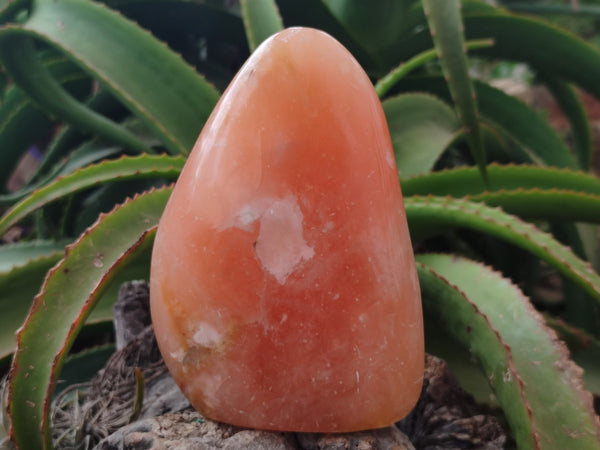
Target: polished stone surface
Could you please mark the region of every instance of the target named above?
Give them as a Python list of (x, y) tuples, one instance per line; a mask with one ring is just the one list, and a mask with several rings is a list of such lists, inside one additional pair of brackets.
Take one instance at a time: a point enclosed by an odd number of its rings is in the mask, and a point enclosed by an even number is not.
[(339, 432), (385, 427), (404, 417), (416, 403), (421, 389), (424, 362), (423, 333), (419, 287), (389, 134), (381, 106), (366, 73), (340, 44), (320, 31), (294, 28), (279, 33), (259, 47), (231, 83), (202, 132), (175, 187), (157, 232), (151, 270), (151, 307), (156, 336), (166, 364), (191, 403), (207, 417), (240, 426), (273, 430)]

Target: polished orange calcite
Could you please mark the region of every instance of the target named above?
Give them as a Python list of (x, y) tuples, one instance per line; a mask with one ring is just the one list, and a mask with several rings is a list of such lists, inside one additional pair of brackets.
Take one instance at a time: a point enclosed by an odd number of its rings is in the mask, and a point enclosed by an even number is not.
[(270, 38), (257, 49), (229, 86), (201, 133), (175, 187), (158, 228), (151, 266), (151, 307), (156, 336), (166, 364), (192, 405), (209, 418), (241, 426), (274, 430), (339, 432), (384, 427), (402, 418), (413, 408), (421, 389), (424, 359), (422, 317), (418, 281), (389, 134), (381, 105), (368, 78), (353, 57), (333, 38), (314, 29), (290, 28)]

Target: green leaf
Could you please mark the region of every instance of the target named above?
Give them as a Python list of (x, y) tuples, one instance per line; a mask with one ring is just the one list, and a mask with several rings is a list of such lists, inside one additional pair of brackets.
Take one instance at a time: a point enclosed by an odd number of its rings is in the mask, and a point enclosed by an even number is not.
[(99, 370), (103, 369), (110, 357), (115, 351), (115, 346), (112, 344), (107, 344), (86, 349), (76, 354), (71, 355), (67, 358), (61, 371), (60, 378), (57, 382), (56, 391), (57, 394), (66, 388), (74, 384), (84, 383), (90, 380)]
[(600, 277), (591, 267), (589, 263), (580, 259), (568, 248), (559, 243), (550, 235), (541, 231), (532, 224), (521, 220), (496, 208), (473, 202), (451, 198), (429, 197), (424, 198), (412, 196), (405, 199), (405, 208), (412, 239), (416, 241), (425, 236), (449, 231), (451, 229), (461, 227), (479, 231), (517, 246), (540, 258), (555, 268), (566, 277), (574, 282), (600, 302)]
[(531, 189), (518, 189), (513, 191), (502, 191), (479, 194), (465, 197), (465, 199), (477, 202), (483, 202), (491, 206), (500, 206), (504, 211), (524, 218), (563, 221), (567, 220), (600, 223), (600, 196), (577, 192), (554, 189), (547, 190)]
[[(13, 85), (4, 94), (3, 102), (0, 107), (0, 156), (2, 160), (0, 167), (0, 192), (5, 190), (8, 179), (22, 156), (29, 147), (45, 137), (51, 132), (54, 125), (53, 121), (37, 107), (21, 89)], [(43, 62), (49, 72), (55, 77), (57, 82), (76, 97), (80, 98), (88, 94), (91, 84), (88, 76), (84, 74), (71, 63), (63, 58), (43, 58)]]
[(41, 240), (37, 241), (22, 241), (10, 244), (0, 245), (0, 276), (5, 273), (10, 271), (17, 267), (25, 265), (32, 260), (58, 252), (62, 252), (69, 241), (56, 241)]
[(17, 202), (22, 200), (36, 190), (50, 183), (59, 177), (67, 175), (83, 167), (112, 157), (116, 157), (123, 154), (123, 148), (118, 146), (107, 147), (106, 144), (99, 142), (95, 139), (87, 142), (75, 150), (68, 156), (54, 166), (53, 170), (49, 171), (44, 177), (35, 182), (31, 182), (27, 184), (22, 188), (9, 194), (4, 195), (0, 195), (0, 205), (12, 205)]
[(241, 47), (248, 47), (243, 22), (234, 5), (228, 8), (226, 2), (191, 2), (187, 0), (106, 0), (105, 4), (111, 8), (117, 10), (135, 22), (159, 36), (168, 35), (198, 33), (207, 38), (211, 42), (224, 42)]
[[(489, 178), (489, 191), (532, 189), (576, 191), (594, 195), (600, 195), (600, 179), (592, 175), (567, 169), (560, 169), (526, 165), (498, 165), (492, 164), (487, 167)], [(470, 167), (461, 167), (408, 178), (402, 180), (402, 190), (405, 196), (420, 195), (449, 195), (455, 197), (463, 197), (469, 195), (476, 195), (484, 193), (487, 189), (480, 179), (477, 169)]]
[(152, 151), (133, 135), (113, 122), (91, 110), (64, 90), (45, 68), (38, 58), (32, 41), (29, 37), (12, 34), (13, 28), (0, 29), (0, 58), (13, 79), (37, 104), (49, 114), (57, 117), (68, 122), (84, 131), (92, 132), (102, 137), (123, 145), (133, 151), (141, 153)]
[(474, 89), (468, 71), (468, 66), (463, 33), (463, 25), (460, 13), (460, 0), (423, 0), (423, 5), (433, 40), (439, 56), (443, 71), (449, 87), (459, 118), (463, 125), (471, 153), (485, 181), (486, 177), (486, 157), (483, 139), (480, 127), (479, 113)]
[(324, 31), (336, 38), (358, 61), (367, 73), (374, 72), (379, 73), (381, 68), (376, 60), (373, 56), (362, 44), (362, 43), (354, 38), (340, 21), (335, 17), (331, 11), (322, 0), (304, 0), (300, 2), (296, 0), (278, 0), (277, 4), (286, 27), (297, 26), (303, 26), (316, 28)]
[(466, 39), (477, 39), (492, 38), (496, 45), (490, 48), (477, 50), (477, 53), (492, 58), (501, 58), (509, 60), (523, 61), (538, 72), (554, 76), (578, 85), (600, 99), (600, 85), (597, 81), (600, 77), (600, 51), (576, 36), (540, 20), (531, 17), (503, 14), (472, 14), (464, 17)]
[[(570, 150), (554, 129), (551, 128), (547, 121), (520, 100), (482, 82), (474, 82), (481, 113), (485, 121), (489, 121), (492, 125), (507, 134), (527, 150), (536, 162), (553, 166), (577, 168), (577, 163)], [(421, 77), (402, 80), (398, 85), (403, 91), (425, 91), (449, 100), (450, 96), (447, 86), (442, 77)]]
[(39, 1), (28, 20), (22, 26), (13, 26), (3, 29), (0, 34), (2, 40), (17, 37), (29, 36), (55, 46), (77, 62), (146, 123), (161, 139), (171, 152), (187, 154), (194, 144), (203, 125), (218, 100), (219, 93), (176, 54), (148, 33), (123, 17), (99, 3), (81, 0), (64, 0), (60, 2), (48, 1)]
[(479, 361), (504, 411), (519, 448), (544, 449), (570, 448), (585, 449), (600, 449), (599, 435), (590, 393), (583, 390), (581, 378), (582, 372), (569, 358), (568, 351), (544, 322), (521, 291), (500, 275), (481, 264), (451, 255), (420, 255), (418, 268), (425, 310), (436, 317), (438, 324), (470, 350)]
[[(89, 140), (89, 136), (73, 127), (66, 125), (60, 128), (48, 145), (44, 153), (44, 157), (31, 180), (38, 180), (53, 170), (63, 157), (68, 157), (70, 153), (76, 151)], [(92, 110), (98, 113), (108, 117), (116, 122), (120, 122), (127, 116), (128, 112), (121, 103), (116, 100), (112, 94), (102, 88), (86, 101), (86, 106)], [(120, 153), (124, 153), (126, 150), (121, 147)]]
[(152, 244), (156, 226), (172, 189), (160, 189), (138, 196), (115, 209), (112, 213), (103, 216), (72, 245), (68, 247), (66, 255), (49, 273), (39, 294), (35, 299), (26, 321), (17, 336), (18, 347), (13, 359), (9, 393), (9, 411), (12, 421), (14, 442), (22, 448), (35, 449), (52, 448), (50, 421), (48, 416), (54, 388), (67, 353), (84, 322), (100, 296), (122, 268), (133, 262), (140, 252), (147, 252)]
[(511, 2), (506, 3), (507, 8), (514, 11), (529, 13), (540, 15), (550, 14), (565, 15), (598, 16), (600, 16), (600, 6), (589, 5), (583, 4), (579, 4), (572, 2), (563, 5), (557, 4), (552, 4), (537, 2), (533, 3), (529, 2)]
[(38, 292), (48, 270), (60, 259), (64, 252), (64, 246), (59, 243), (45, 242), (18, 244), (0, 247), (0, 258), (3, 264), (0, 273), (0, 311), (3, 311), (0, 315), (0, 368), (3, 372), (8, 362), (10, 355), (14, 352), (16, 345), (15, 333), (22, 324), (31, 305), (32, 300)]
[(473, 396), (477, 402), (486, 405), (496, 407), (497, 401), (494, 396), (488, 380), (476, 360), (466, 347), (462, 345), (447, 332), (443, 328), (439, 326), (435, 311), (424, 309), (425, 352), (434, 355), (444, 360), (451, 372), (458, 380), (461, 387)]
[(274, 0), (241, 0), (240, 5), (241, 5), (242, 15), (250, 50), (252, 52), (266, 39), (270, 36), (280, 31), (284, 28), (282, 20)]
[(183, 0), (110, 0), (105, 2), (110, 8), (117, 10), (167, 43), (175, 52), (185, 55), (194, 65), (196, 69), (220, 90), (225, 89), (247, 56), (248, 44), (242, 20), (239, 13), (239, 2), (203, 2)]
[(387, 99), (382, 103), (388, 124), (396, 158), (397, 166), (402, 177), (428, 172), (432, 169), (439, 157), (456, 136), (460, 128), (460, 124), (453, 110), (444, 103), (433, 96), (415, 93), (416, 94), (405, 94)]
[(411, 10), (418, 4), (418, 0), (380, 0), (376, 2), (366, 2), (362, 0), (324, 0), (323, 2), (351, 35), (372, 54), (380, 57), (405, 34), (410, 23)]
[[(422, 66), (426, 63), (438, 57), (437, 49), (430, 49), (412, 57), (407, 61), (402, 63), (381, 79), (375, 84), (375, 89), (379, 97), (383, 98), (396, 83), (412, 71)], [(493, 45), (493, 40), (478, 40), (476, 41), (470, 41), (465, 43), (466, 49), (474, 49), (487, 47)]]
[(178, 176), (185, 161), (183, 157), (176, 157), (145, 155), (134, 157), (123, 157), (117, 160), (111, 160), (86, 167), (59, 179), (39, 189), (7, 211), (0, 219), (0, 236), (21, 219), (36, 209), (60, 198), (78, 191), (112, 181), (121, 181), (131, 179), (158, 178), (165, 178), (174, 181)]
[(12, 20), (19, 14), (24, 12), (30, 8), (30, 3), (26, 0), (3, 0), (0, 5), (0, 24), (3, 24)]
[[(571, 324), (584, 330), (596, 334), (600, 329), (600, 307), (590, 296), (583, 292), (569, 280), (563, 280), (562, 287), (563, 297), (569, 300), (565, 304), (561, 315)], [(576, 223), (559, 220), (550, 223), (550, 231), (556, 239), (571, 248), (574, 253), (582, 259), (590, 261), (591, 267), (595, 267), (587, 257), (586, 251), (580, 231), (583, 227), (578, 227)], [(595, 253), (594, 249), (598, 248), (598, 243), (596, 239), (590, 247), (591, 253)], [(597, 226), (594, 226), (594, 234), (597, 234)], [(556, 209), (561, 208), (561, 204), (557, 204)]]
[(550, 316), (546, 316), (546, 321), (557, 333), (561, 339), (566, 343), (570, 350), (574, 361), (584, 369), (583, 380), (587, 389), (597, 396), (600, 395), (600, 341), (594, 336), (559, 319)]
[(549, 77), (541, 77), (554, 97), (570, 123), (573, 139), (573, 147), (575, 151), (580, 168), (588, 172), (591, 168), (593, 147), (591, 127), (587, 117), (587, 113), (574, 88), (570, 85), (557, 78)]

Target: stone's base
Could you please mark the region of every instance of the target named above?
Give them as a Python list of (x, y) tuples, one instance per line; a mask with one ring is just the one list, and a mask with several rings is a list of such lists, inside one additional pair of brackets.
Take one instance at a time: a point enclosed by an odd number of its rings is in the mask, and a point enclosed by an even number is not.
[(319, 450), (323, 449), (334, 450), (351, 449), (372, 450), (415, 450), (407, 436), (394, 427), (371, 431), (336, 435), (312, 433), (282, 433), (245, 429), (216, 422), (204, 418), (195, 411), (187, 410), (140, 421), (121, 429), (101, 442), (95, 449), (100, 450), (123, 450), (127, 449), (146, 450), (172, 449), (185, 450), (210, 449), (236, 450), (240, 449), (253, 450)]
[[(426, 359), (423, 390), (414, 411), (396, 426), (360, 432), (337, 434), (307, 433), (284, 433), (246, 429), (212, 421), (191, 410), (189, 402), (183, 395), (161, 361), (157, 361), (157, 345), (148, 322), (137, 323), (140, 316), (123, 315), (124, 319), (116, 322), (116, 333), (125, 336), (123, 328), (133, 328), (139, 325), (140, 333), (129, 341), (122, 350), (116, 352), (107, 365), (92, 381), (87, 391), (81, 394), (77, 403), (70, 401), (53, 405), (53, 418), (61, 417), (67, 426), (82, 422), (81, 428), (72, 430), (78, 441), (64, 441), (55, 448), (82, 448), (83, 443), (98, 450), (221, 449), (303, 450), (382, 449), (436, 449), (445, 448), (494, 450), (504, 448), (505, 434), (495, 417), (484, 414), (473, 398), (462, 390), (441, 359), (428, 355)], [(138, 420), (126, 426), (116, 427), (116, 423), (127, 424), (133, 407), (133, 400), (131, 395), (124, 401), (99, 406), (98, 397), (111, 398), (106, 390), (110, 387), (112, 393), (133, 392), (135, 380), (133, 374), (136, 366), (147, 374), (143, 406)], [(127, 284), (120, 292), (118, 309), (128, 311), (135, 305), (146, 304), (148, 291), (137, 282)], [(66, 431), (55, 425), (54, 436), (61, 436)], [(99, 407), (107, 409), (101, 416), (96, 413)]]

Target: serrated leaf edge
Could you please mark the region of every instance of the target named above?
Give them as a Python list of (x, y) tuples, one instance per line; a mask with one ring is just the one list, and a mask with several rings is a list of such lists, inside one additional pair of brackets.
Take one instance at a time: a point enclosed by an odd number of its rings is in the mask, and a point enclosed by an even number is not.
[[(105, 160), (79, 168), (67, 175), (61, 175), (57, 177), (51, 182), (34, 190), (25, 198), (8, 209), (0, 218), (0, 237), (5, 229), (13, 225), (37, 208), (30, 209), (26, 208), (24, 213), (16, 214), (16, 217), (11, 218), (23, 205), (29, 203), (31, 198), (36, 196), (43, 195), (45, 191), (50, 190), (58, 183), (67, 178), (77, 176), (88, 171), (93, 171), (100, 166), (107, 167), (118, 166), (122, 161), (151, 160), (161, 161), (167, 158), (173, 163), (165, 168), (158, 169), (155, 165), (151, 170), (143, 171), (138, 169), (133, 171), (130, 169), (124, 173), (117, 175), (112, 174), (108, 179), (98, 178), (85, 185), (84, 188), (89, 187), (112, 180), (114, 181), (127, 176), (134, 176), (143, 173), (162, 172), (171, 170), (176, 171), (181, 169), (185, 160), (182, 156), (158, 155), (152, 155), (143, 154), (134, 156), (123, 155), (118, 158)], [(63, 195), (54, 195), (43, 202), (42, 206), (58, 199)], [(181, 163), (181, 168), (176, 165), (177, 161)]]
[[(54, 266), (47, 273), (40, 291), (33, 300), (32, 305), (22, 326), (16, 332), (17, 348), (22, 345), (22, 333), (26, 330), (26, 326), (32, 316), (39, 308), (43, 307), (43, 299), (42, 294), (51, 276), (60, 270), (71, 250), (90, 234), (105, 218), (124, 206), (142, 196), (158, 191), (172, 189), (172, 185), (160, 188), (154, 188), (127, 198), (123, 203), (117, 205), (109, 212), (100, 214), (96, 221), (81, 234), (75, 242), (66, 246), (63, 258)], [(114, 263), (109, 266), (84, 303), (78, 317), (82, 314), (89, 313), (88, 308), (99, 286), (110, 276), (113, 269), (141, 244), (147, 235), (155, 230), (156, 225), (143, 232), (133, 245), (128, 248)], [(40, 430), (43, 436), (47, 436), (46, 432), (49, 418), (48, 414), (52, 398), (52, 393), (57, 382), (56, 373), (52, 373), (43, 402), (43, 416), (40, 423)], [(64, 355), (65, 350), (71, 344), (67, 337), (64, 344), (53, 360), (52, 367), (57, 367)], [(19, 367), (17, 358), (13, 357), (8, 379), (12, 379), (15, 373), (23, 369)], [(71, 336), (78, 326), (78, 320), (74, 320), (66, 336)], [(8, 390), (7, 404), (11, 405), (13, 393), (11, 384)], [(12, 425), (9, 434), (14, 443), (14, 431)]]
[[(564, 257), (549, 249), (546, 243), (540, 242), (534, 242), (536, 246), (544, 250), (562, 265), (569, 268), (572, 272), (576, 274), (596, 296), (596, 301), (600, 300), (600, 286), (596, 285), (585, 273), (595, 273), (590, 263), (579, 258), (573, 253), (570, 247), (564, 245), (557, 241), (548, 233), (541, 230), (531, 223), (522, 220), (515, 216), (505, 212), (501, 207), (492, 207), (482, 202), (473, 202), (455, 198), (450, 196), (444, 197), (430, 195), (426, 196), (412, 196), (405, 199), (405, 204), (409, 205), (413, 202), (421, 202), (433, 206), (441, 206), (447, 209), (452, 209), (461, 211), (468, 214), (472, 214), (489, 223), (496, 225), (500, 225), (511, 230), (531, 242), (530, 232), (534, 232), (542, 238), (550, 240), (556, 244), (556, 248), (560, 251), (570, 253), (574, 259), (582, 264), (584, 272), (566, 261)], [(481, 213), (483, 209), (487, 209), (491, 212), (496, 212), (505, 217), (494, 218)], [(519, 232), (515, 227), (515, 224), (523, 227), (523, 231)]]
[[(506, 351), (507, 364), (511, 374), (518, 383), (520, 394), (526, 409), (531, 425), (532, 434), (537, 447), (539, 450), (539, 437), (534, 422), (532, 409), (525, 393), (525, 384), (521, 377), (516, 370), (512, 349), (503, 339), (500, 333), (492, 324), (489, 318), (459, 287), (440, 274), (423, 263), (417, 261), (417, 265), (428, 271), (428, 272), (448, 285), (461, 295), (471, 306), (477, 315), (481, 317), (496, 337), (498, 341)], [(493, 380), (488, 380), (493, 387)], [(432, 255), (436, 255), (436, 253), (429, 253)], [(490, 268), (496, 274), (497, 272)], [(455, 254), (454, 257), (459, 258)]]
[[(558, 354), (564, 364), (552, 365), (556, 371), (564, 373), (569, 372), (569, 379), (573, 388), (579, 395), (582, 405), (593, 419), (596, 431), (596, 437), (600, 440), (600, 419), (594, 409), (594, 399), (592, 393), (585, 389), (583, 378), (583, 369), (571, 359), (571, 353), (564, 342), (559, 337), (555, 330), (547, 325), (542, 314), (533, 307), (530, 300), (513, 281), (492, 267), (477, 261), (469, 260), (468, 261), (486, 269), (500, 278), (517, 292), (525, 308), (530, 315), (542, 328), (546, 332)], [(425, 264), (416, 262), (421, 266), (459, 292), (465, 299), (486, 322), (507, 351), (510, 362), (510, 367), (513, 374), (519, 382), (519, 386), (530, 417), (537, 448), (539, 448), (539, 436), (536, 428), (532, 410), (526, 395), (526, 384), (515, 369), (512, 348), (503, 340), (501, 335), (491, 323), (487, 315), (481, 311), (477, 305), (457, 286)], [(463, 256), (451, 255), (455, 258), (467, 260)], [(449, 256), (440, 253), (429, 253), (429, 255), (436, 255)]]

